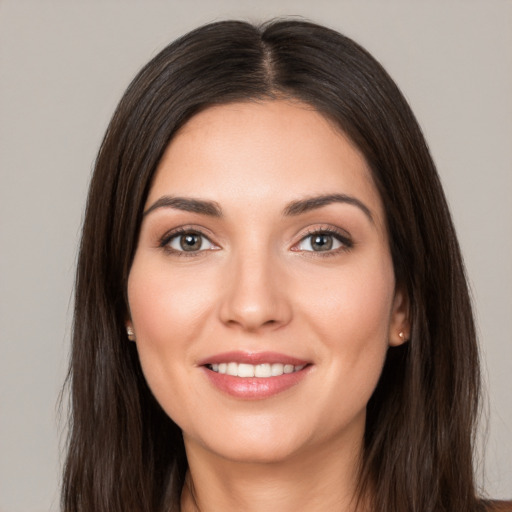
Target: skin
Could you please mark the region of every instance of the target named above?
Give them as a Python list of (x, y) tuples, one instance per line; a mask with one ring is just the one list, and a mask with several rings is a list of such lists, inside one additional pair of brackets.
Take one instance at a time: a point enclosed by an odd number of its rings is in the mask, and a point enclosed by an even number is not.
[[(383, 207), (366, 161), (354, 145), (324, 117), (307, 105), (288, 101), (237, 103), (212, 107), (193, 117), (171, 141), (159, 166), (147, 200), (140, 236), (128, 283), (130, 318), (127, 325), (133, 328), (141, 364), (150, 388), (167, 414), (182, 428), (190, 468), (182, 499), (183, 510), (232, 511), (351, 510), (362, 447), (366, 405), (378, 381), (388, 346), (401, 344), (408, 336), (407, 302), (395, 282)], [(211, 383), (200, 363), (213, 355), (235, 350), (253, 353), (273, 351), (308, 361), (306, 375), (294, 386), (268, 398), (247, 400), (225, 394)], [(165, 195), (213, 201), (223, 210), (222, 218), (165, 206), (150, 208)], [(326, 194), (346, 194), (365, 205), (335, 202), (292, 216), (282, 214), (289, 202)], [(177, 228), (191, 229), (205, 235), (199, 251), (183, 252), (179, 234), (169, 242), (169, 232)], [(333, 229), (350, 241), (342, 243), (331, 237), (334, 249), (326, 251), (313, 250), (311, 234)]]

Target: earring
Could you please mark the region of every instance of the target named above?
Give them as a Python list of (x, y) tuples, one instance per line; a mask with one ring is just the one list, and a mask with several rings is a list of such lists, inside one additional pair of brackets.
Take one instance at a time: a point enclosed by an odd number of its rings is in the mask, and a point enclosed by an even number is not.
[(407, 339), (406, 340), (405, 335), (403, 331), (400, 331), (398, 334), (399, 338), (404, 342), (408, 340)]
[(127, 326), (126, 329), (128, 340), (132, 341), (136, 341), (135, 334), (132, 328), (133, 327)]

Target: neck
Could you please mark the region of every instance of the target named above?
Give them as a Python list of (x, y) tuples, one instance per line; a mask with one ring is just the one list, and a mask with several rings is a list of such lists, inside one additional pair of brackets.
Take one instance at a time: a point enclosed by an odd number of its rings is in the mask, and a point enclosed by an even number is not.
[[(201, 446), (190, 442), (186, 443), (189, 468), (186, 484), (183, 491), (181, 507), (182, 512), (226, 512), (243, 510), (247, 512), (268, 512), (278, 510), (282, 512), (296, 512), (304, 509), (310, 512), (324, 512), (328, 510), (344, 512), (355, 512), (357, 500), (357, 479), (362, 445), (333, 446), (332, 440), (324, 446), (306, 453), (300, 453), (278, 462), (260, 463), (233, 461), (221, 458)], [(358, 511), (362, 512), (367, 509), (361, 500)]]

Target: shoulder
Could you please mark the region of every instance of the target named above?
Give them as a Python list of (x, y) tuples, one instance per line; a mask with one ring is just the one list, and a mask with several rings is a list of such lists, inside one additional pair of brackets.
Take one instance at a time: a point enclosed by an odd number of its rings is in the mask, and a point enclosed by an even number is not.
[(486, 512), (512, 512), (512, 501), (506, 501), (486, 500), (484, 503)]

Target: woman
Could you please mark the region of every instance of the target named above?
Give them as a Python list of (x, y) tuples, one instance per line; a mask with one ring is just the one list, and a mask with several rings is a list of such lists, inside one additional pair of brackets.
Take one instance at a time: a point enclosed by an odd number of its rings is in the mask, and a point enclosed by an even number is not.
[(72, 361), (71, 365), (72, 421), (63, 490), (64, 511), (281, 510), (478, 511), (487, 508), (477, 497), (472, 466), (472, 449), (479, 394), (479, 364), (472, 313), (460, 252), (439, 179), (420, 130), (404, 98), (381, 66), (354, 42), (326, 28), (305, 22), (279, 21), (258, 28), (242, 22), (220, 22), (197, 29), (164, 49), (135, 78), (118, 106), (99, 153), (89, 195), (78, 264)]

